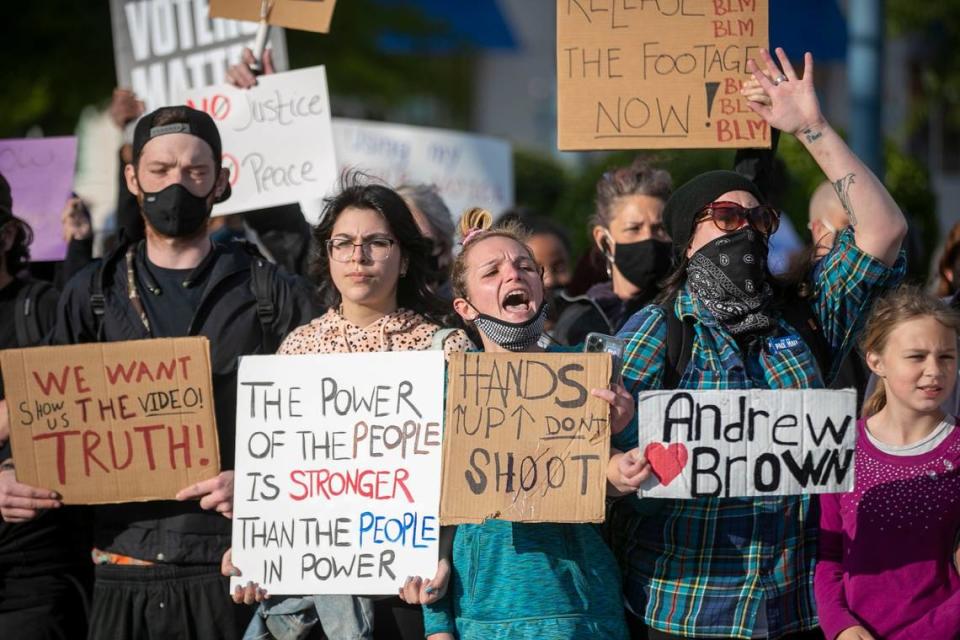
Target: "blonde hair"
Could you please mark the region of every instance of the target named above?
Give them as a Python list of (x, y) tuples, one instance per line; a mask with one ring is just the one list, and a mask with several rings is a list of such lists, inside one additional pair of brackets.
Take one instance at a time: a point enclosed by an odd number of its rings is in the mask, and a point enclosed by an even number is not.
[[(930, 317), (960, 335), (960, 314), (940, 299), (924, 292), (919, 287), (904, 285), (878, 300), (870, 313), (861, 341), (862, 353), (882, 353), (892, 332), (900, 325), (908, 321), (921, 318)], [(868, 417), (878, 413), (886, 404), (886, 393), (883, 381), (879, 381), (870, 397), (865, 400), (861, 415)]]
[(479, 242), (490, 237), (503, 237), (511, 239), (519, 243), (534, 260), (533, 254), (527, 246), (528, 234), (520, 224), (514, 221), (509, 222), (501, 226), (493, 227), (493, 215), (484, 208), (474, 207), (464, 212), (459, 221), (458, 228), (462, 250), (456, 257), (451, 267), (451, 273), (450, 277), (452, 289), (455, 297), (466, 298), (466, 259), (470, 249)]

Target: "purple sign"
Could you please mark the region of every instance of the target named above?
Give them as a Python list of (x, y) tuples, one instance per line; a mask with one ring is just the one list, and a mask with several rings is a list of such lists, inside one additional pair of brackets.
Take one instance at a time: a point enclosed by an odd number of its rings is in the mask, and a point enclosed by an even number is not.
[(11, 185), (14, 215), (27, 221), (34, 230), (34, 240), (31, 246), (31, 261), (59, 261), (65, 257), (66, 245), (62, 237), (60, 216), (64, 205), (72, 192), (77, 141), (75, 137), (53, 137), (47, 138), (0, 140), (0, 171)]

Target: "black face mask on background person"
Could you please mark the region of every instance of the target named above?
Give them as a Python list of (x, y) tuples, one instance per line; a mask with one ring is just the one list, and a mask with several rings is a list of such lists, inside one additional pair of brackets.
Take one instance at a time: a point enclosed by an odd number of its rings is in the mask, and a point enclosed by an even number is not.
[(649, 293), (671, 270), (673, 250), (672, 243), (651, 238), (638, 242), (614, 245), (613, 263), (623, 276), (643, 293)]
[(768, 251), (766, 237), (751, 228), (744, 228), (711, 241), (699, 249), (690, 259), (687, 269), (687, 287), (726, 329), (731, 335), (739, 335), (763, 332), (775, 326), (775, 321), (765, 312), (773, 290), (767, 280), (766, 262)]
[(157, 192), (143, 192), (142, 210), (150, 225), (160, 234), (170, 237), (187, 237), (192, 235), (205, 224), (211, 212), (206, 202), (216, 185), (204, 196), (197, 196), (193, 194), (181, 184), (177, 183), (168, 186)]

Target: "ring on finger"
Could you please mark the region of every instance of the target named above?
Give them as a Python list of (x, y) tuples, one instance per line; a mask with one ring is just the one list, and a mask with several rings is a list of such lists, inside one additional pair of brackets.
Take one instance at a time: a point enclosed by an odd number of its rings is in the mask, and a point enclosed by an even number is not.
[(776, 77), (772, 81), (775, 86), (779, 86), (782, 83), (787, 81), (789, 79), (783, 74), (781, 74)]

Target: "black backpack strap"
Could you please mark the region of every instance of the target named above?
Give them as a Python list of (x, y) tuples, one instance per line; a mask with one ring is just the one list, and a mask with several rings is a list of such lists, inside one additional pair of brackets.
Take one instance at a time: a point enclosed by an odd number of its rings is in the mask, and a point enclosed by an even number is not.
[(812, 353), (819, 369), (825, 385), (829, 388), (831, 380), (826, 379), (831, 372), (833, 361), (833, 353), (807, 300), (797, 299), (784, 306), (782, 310), (782, 318), (795, 329)]
[(262, 329), (262, 341), (263, 353), (274, 354), (279, 346), (273, 327), (276, 317), (276, 309), (273, 299), (273, 283), (276, 267), (260, 255), (251, 255), (251, 286), (257, 302), (257, 313)]
[(94, 334), (98, 342), (103, 342), (103, 335), (104, 317), (106, 305), (104, 293), (104, 276), (106, 259), (100, 261), (91, 276), (90, 289), (90, 308), (93, 316), (94, 326)]
[(675, 310), (676, 297), (659, 305), (664, 312), (667, 330), (666, 339), (666, 346), (667, 350), (662, 385), (662, 389), (677, 389), (691, 357), (694, 332), (692, 320), (682, 320), (677, 317)]
[(34, 329), (32, 325), (37, 323), (35, 319), (37, 315), (35, 310), (37, 281), (31, 281), (23, 284), (16, 297), (14, 308), (16, 339), (19, 347), (27, 347), (35, 345), (40, 339), (34, 337), (36, 333), (39, 333), (39, 329)]

